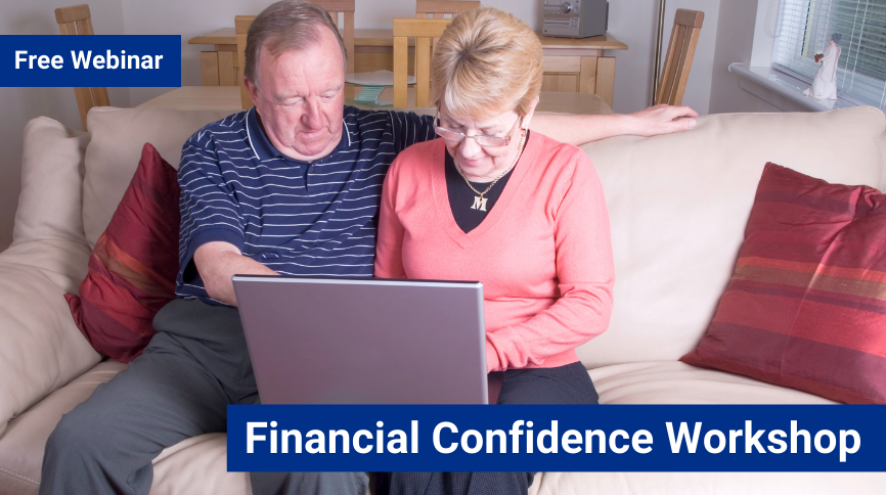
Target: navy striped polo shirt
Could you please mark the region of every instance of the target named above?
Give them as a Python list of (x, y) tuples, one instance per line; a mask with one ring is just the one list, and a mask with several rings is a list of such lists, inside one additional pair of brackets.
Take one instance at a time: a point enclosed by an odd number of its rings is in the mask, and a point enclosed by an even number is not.
[(176, 296), (186, 299), (198, 298), (212, 304), (222, 304), (208, 296), (192, 261), (193, 253), (200, 245), (213, 241), (225, 241), (238, 247), (244, 255), (282, 274), (326, 276), (371, 277), (373, 272), (378, 210), (384, 177), (397, 153), (412, 144), (434, 138), (433, 118), (409, 113), (361, 110), (345, 106), (342, 139), (330, 154), (313, 162), (303, 162), (284, 156), (271, 143), (260, 124), (254, 108), (226, 117), (199, 130), (184, 144), (177, 178), (181, 187), (180, 269), (177, 277)]

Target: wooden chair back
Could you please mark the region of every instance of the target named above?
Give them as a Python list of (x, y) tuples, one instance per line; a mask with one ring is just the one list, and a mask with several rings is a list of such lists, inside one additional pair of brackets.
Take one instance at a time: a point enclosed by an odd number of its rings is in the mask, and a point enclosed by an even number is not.
[(704, 17), (704, 12), (684, 9), (677, 9), (675, 19), (666, 56), (654, 101), (654, 104), (666, 103), (673, 105), (681, 105)]
[(416, 80), (415, 107), (427, 107), (430, 103), (430, 73), (431, 39), (440, 37), (452, 19), (424, 19), (394, 18), (393, 23), (394, 90), (394, 108), (406, 108), (408, 104), (407, 90), (408, 38), (412, 37), (416, 38), (415, 43), (416, 62), (414, 67)]
[(445, 14), (449, 14), (454, 15), (465, 10), (469, 10), (480, 6), (480, 1), (452, 0), (416, 0), (416, 18), (426, 18), (443, 19)]
[(334, 23), (338, 26), (339, 12), (343, 14), (342, 36), (347, 55), (347, 73), (355, 73), (355, 23), (354, 19), (355, 11), (355, 0), (309, 0), (310, 2), (323, 8), (329, 13)]
[(239, 15), (235, 17), (235, 31), (237, 42), (237, 52), (238, 62), (240, 69), (240, 76), (239, 81), (241, 100), (241, 105), (242, 109), (247, 109), (253, 106), (253, 103), (244, 82), (245, 68), (245, 53), (247, 36), (249, 28), (254, 20), (256, 16), (247, 16)]
[[(338, 25), (339, 11), (343, 14), (343, 21), (342, 36), (347, 56), (347, 73), (354, 73), (355, 47), (355, 33), (354, 26), (355, 0), (310, 0), (310, 2), (326, 10), (330, 15), (333, 21)], [(243, 83), (242, 72), (245, 68), (245, 53), (247, 33), (256, 16), (235, 16), (235, 30), (237, 41), (238, 62), (241, 69), (240, 85), (241, 93), (241, 105), (243, 109), (247, 109), (254, 105)]]
[[(423, 19), (428, 18), (443, 19), (446, 14), (453, 16), (463, 11), (472, 9), (480, 6), (480, 1), (468, 0), (416, 0), (416, 18)], [(432, 54), (436, 44), (437, 38), (433, 38), (431, 44)]]
[[(54, 11), (61, 35), (94, 35), (90, 11), (88, 4), (83, 4), (68, 7), (58, 8)], [(110, 106), (107, 88), (101, 87), (99, 88), (74, 88), (75, 95), (84, 131), (87, 131), (87, 112), (94, 106)]]

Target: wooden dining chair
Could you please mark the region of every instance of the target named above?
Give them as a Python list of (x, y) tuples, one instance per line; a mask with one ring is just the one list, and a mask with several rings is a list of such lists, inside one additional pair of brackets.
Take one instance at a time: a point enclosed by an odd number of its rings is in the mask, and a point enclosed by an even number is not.
[(347, 56), (347, 68), (346, 73), (355, 73), (355, 23), (354, 19), (355, 9), (355, 0), (309, 0), (310, 2), (323, 8), (329, 13), (334, 23), (338, 26), (338, 12), (343, 13), (342, 36)]
[(430, 103), (430, 73), (431, 39), (440, 37), (452, 19), (421, 19), (393, 18), (394, 100), (393, 107), (398, 108), (406, 108), (408, 104), (407, 90), (408, 38), (412, 37), (416, 38), (415, 43), (416, 62), (414, 69), (416, 81), (415, 100), (415, 107), (427, 107)]
[(242, 109), (247, 109), (252, 107), (253, 103), (246, 87), (243, 81), (245, 72), (245, 51), (248, 31), (256, 16), (249, 16), (239, 15), (235, 17), (235, 31), (237, 43), (237, 52), (238, 62), (240, 70), (238, 76), (239, 80), (241, 105)]
[[(342, 36), (347, 56), (347, 64), (346, 73), (355, 73), (355, 35), (354, 24), (355, 0), (310, 0), (310, 2), (323, 8), (329, 13), (333, 21), (338, 25), (339, 11), (343, 14)], [(237, 41), (238, 63), (241, 68), (240, 81), (241, 103), (243, 110), (252, 107), (253, 103), (243, 82), (242, 72), (245, 67), (245, 53), (247, 33), (256, 16), (235, 16), (235, 30)], [(348, 93), (353, 93), (353, 89), (349, 89)]]
[(704, 18), (704, 12), (684, 9), (677, 9), (674, 24), (654, 101), (654, 104), (666, 103), (672, 105), (681, 105)]
[(454, 0), (416, 0), (416, 18), (426, 18), (443, 19), (445, 14), (454, 15), (465, 10), (469, 10), (480, 6), (480, 1)]
[[(94, 35), (90, 11), (88, 4), (83, 4), (68, 7), (58, 8), (54, 11), (61, 35)], [(83, 129), (87, 131), (87, 113), (94, 106), (110, 106), (107, 88), (102, 87), (94, 88), (74, 88), (75, 95), (77, 102)]]
[[(447, 14), (453, 17), (460, 12), (476, 8), (480, 6), (480, 1), (468, 0), (416, 0), (416, 18), (422, 19), (426, 18), (443, 19)], [(431, 40), (431, 52), (436, 47), (437, 37)]]

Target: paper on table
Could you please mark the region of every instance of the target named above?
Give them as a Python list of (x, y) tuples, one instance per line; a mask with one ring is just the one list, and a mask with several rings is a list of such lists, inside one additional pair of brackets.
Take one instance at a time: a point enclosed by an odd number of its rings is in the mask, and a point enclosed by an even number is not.
[[(393, 86), (393, 72), (386, 70), (379, 70), (379, 71), (351, 74), (346, 74), (345, 81), (347, 83), (362, 86), (383, 86), (381, 87)], [(414, 76), (407, 76), (407, 84), (415, 84), (416, 81)]]

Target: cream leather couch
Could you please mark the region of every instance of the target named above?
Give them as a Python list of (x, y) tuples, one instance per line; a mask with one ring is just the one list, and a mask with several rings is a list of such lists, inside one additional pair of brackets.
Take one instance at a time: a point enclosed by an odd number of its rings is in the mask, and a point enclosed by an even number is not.
[[(617, 278), (614, 316), (609, 331), (580, 349), (580, 356), (589, 369), (604, 404), (704, 404), (755, 403), (828, 404), (826, 399), (728, 374), (694, 368), (677, 361), (694, 347), (704, 332), (732, 270), (763, 165), (769, 160), (832, 182), (881, 186), (886, 179), (880, 142), (886, 121), (877, 109), (863, 108), (818, 114), (741, 114), (704, 117), (694, 131), (651, 138), (621, 137), (584, 146), (602, 178), (611, 215)], [(151, 142), (170, 163), (177, 164), (183, 140), (204, 124), (223, 117), (219, 112), (182, 112), (169, 110), (96, 108), (89, 115), (90, 136), (70, 131), (48, 118), (34, 119), (26, 128), (22, 176), (23, 188), (16, 217), (13, 245), (0, 255), (0, 494), (31, 494), (37, 492), (44, 442), (62, 415), (89, 396), (96, 385), (112, 378), (125, 365), (100, 359), (74, 325), (62, 294), (75, 291), (85, 273), (90, 247), (106, 226), (135, 169), (143, 142)], [(768, 493), (779, 494), (884, 493), (886, 474), (702, 473), (546, 473), (536, 477), (533, 493), (584, 494)], [(156, 461), (152, 494), (242, 494), (250, 491), (246, 474), (225, 472), (226, 445), (223, 433), (192, 438), (164, 451)]]

